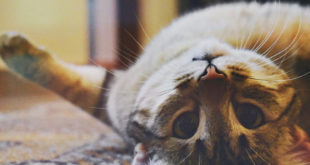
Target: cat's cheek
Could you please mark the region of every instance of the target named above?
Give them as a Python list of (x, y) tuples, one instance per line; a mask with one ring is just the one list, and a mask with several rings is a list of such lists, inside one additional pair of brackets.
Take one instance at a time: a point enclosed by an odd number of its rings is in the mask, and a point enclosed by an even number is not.
[(134, 151), (134, 157), (132, 162), (131, 165), (149, 165), (148, 160), (147, 150), (145, 146), (141, 143), (140, 143), (136, 145)]

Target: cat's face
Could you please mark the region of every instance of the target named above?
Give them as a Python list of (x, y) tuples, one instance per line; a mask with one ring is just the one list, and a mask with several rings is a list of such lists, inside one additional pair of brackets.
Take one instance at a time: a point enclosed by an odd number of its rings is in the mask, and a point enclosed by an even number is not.
[(128, 134), (138, 142), (142, 142), (148, 149), (149, 158), (152, 162), (165, 161), (174, 164), (253, 164), (275, 164), (279, 163), (279, 156), (286, 153), (291, 144), (291, 130), (300, 106), (291, 82), (286, 74), (268, 59), (251, 51), (238, 50), (220, 42), (211, 39), (204, 41), (183, 53), (175, 59), (164, 65), (147, 79), (139, 91), (135, 104), (135, 111), (130, 115), (131, 119), (127, 129)]

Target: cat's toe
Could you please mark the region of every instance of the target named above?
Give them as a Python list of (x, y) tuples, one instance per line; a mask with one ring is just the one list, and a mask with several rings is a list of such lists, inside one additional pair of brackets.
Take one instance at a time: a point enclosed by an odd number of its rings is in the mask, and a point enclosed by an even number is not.
[(134, 157), (131, 165), (148, 165), (148, 159), (147, 148), (141, 143), (140, 143), (135, 146)]
[(49, 56), (45, 51), (36, 47), (30, 43), (28, 39), (24, 36), (18, 33), (14, 32), (9, 32), (2, 34), (0, 37), (0, 55), (4, 61), (8, 60), (13, 57), (22, 56), (23, 56), (27, 55), (28, 57), (31, 56), (34, 58), (36, 58), (40, 57), (40, 58)]
[(0, 55), (1, 59), (5, 62), (8, 67), (18, 72), (18, 73), (25, 74), (32, 70), (36, 70), (42, 64), (46, 62), (51, 57), (49, 53), (35, 46), (24, 36), (15, 32), (8, 32), (1, 35), (0, 36)]
[(25, 37), (15, 32), (9, 32), (0, 36), (0, 53), (2, 58), (7, 58), (13, 55), (22, 54), (28, 52), (28, 51), (31, 46), (31, 45)]

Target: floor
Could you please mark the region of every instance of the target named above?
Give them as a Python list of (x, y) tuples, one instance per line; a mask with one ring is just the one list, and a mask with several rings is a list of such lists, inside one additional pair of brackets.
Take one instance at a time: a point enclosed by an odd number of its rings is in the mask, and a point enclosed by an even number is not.
[[(33, 161), (51, 160), (55, 160), (67, 162), (72, 161), (80, 161), (91, 162), (96, 160), (91, 159), (81, 153), (93, 152), (94, 146), (98, 152), (104, 150), (114, 144), (118, 147), (125, 145), (111, 129), (73, 105), (51, 92), (37, 86), (18, 77), (4, 68), (0, 66), (0, 164), (7, 163), (17, 163)], [(107, 154), (100, 155), (101, 159), (96, 159), (98, 162), (106, 160)], [(107, 139), (112, 138), (112, 143), (106, 143)], [(114, 162), (113, 153), (109, 160)], [(124, 160), (129, 160), (130, 158), (127, 154)], [(80, 156), (76, 156), (77, 152), (80, 152)]]

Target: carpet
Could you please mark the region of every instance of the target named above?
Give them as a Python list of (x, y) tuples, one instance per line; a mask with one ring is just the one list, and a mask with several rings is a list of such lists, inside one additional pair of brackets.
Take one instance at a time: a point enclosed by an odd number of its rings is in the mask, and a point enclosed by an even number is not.
[(107, 165), (105, 164), (125, 165), (129, 165), (131, 160), (132, 153), (126, 149), (125, 145), (121, 138), (110, 128), (75, 106), (56, 95), (27, 81), (26, 81), (7, 71), (0, 70), (0, 164), (20, 165), (35, 164), (61, 165), (70, 164), (79, 164), (84, 165), (97, 164)]

